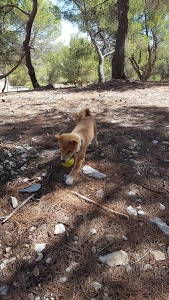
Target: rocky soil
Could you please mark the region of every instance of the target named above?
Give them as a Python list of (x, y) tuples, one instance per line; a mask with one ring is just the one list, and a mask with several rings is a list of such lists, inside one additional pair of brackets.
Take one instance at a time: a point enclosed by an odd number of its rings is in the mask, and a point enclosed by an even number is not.
[[(115, 81), (84, 88), (66, 88), (7, 93), (0, 95), (1, 108), (0, 113), (0, 222), (0, 298), (7, 300), (15, 299), (46, 300), (152, 300), (169, 300), (169, 294), (169, 142), (169, 85), (165, 84)], [(99, 145), (97, 149), (90, 145), (87, 152), (85, 164), (104, 174), (104, 178), (95, 178), (81, 171), (72, 187), (64, 185), (64, 175), (71, 170), (61, 165), (58, 145), (54, 135), (59, 133), (71, 131), (76, 123), (76, 116), (79, 110), (85, 107), (89, 107), (97, 122)], [(24, 191), (26, 187), (32, 187), (36, 190)]]

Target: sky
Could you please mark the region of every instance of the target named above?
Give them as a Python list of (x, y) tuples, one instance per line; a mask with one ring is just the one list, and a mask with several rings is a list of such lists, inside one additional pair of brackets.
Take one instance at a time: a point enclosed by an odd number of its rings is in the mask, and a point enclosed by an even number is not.
[(72, 25), (71, 23), (64, 20), (61, 21), (62, 30), (61, 35), (58, 39), (58, 41), (60, 41), (64, 42), (64, 44), (68, 45), (70, 40), (71, 34), (73, 34), (73, 35), (77, 33), (78, 33), (78, 29), (77, 27)]

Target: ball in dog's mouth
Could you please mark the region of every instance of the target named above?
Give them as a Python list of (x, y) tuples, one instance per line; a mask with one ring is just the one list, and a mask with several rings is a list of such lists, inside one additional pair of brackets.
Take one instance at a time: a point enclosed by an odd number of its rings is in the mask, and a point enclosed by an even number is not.
[(69, 160), (64, 163), (61, 164), (65, 167), (71, 167), (74, 163), (74, 157), (71, 157)]

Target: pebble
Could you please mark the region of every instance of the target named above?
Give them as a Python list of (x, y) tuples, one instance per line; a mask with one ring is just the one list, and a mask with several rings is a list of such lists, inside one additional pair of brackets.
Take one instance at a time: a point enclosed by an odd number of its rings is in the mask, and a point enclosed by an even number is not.
[(160, 203), (159, 206), (160, 211), (161, 210), (165, 210), (165, 206), (164, 205)]
[(58, 280), (60, 284), (61, 283), (65, 283), (67, 280), (67, 278), (66, 277), (62, 277)]
[(128, 206), (127, 209), (127, 213), (130, 215), (137, 216), (137, 212), (132, 206)]
[(150, 221), (158, 226), (158, 227), (164, 234), (169, 235), (169, 226), (163, 221), (159, 218), (155, 217), (154, 219), (150, 219)]
[(116, 251), (106, 255), (102, 256), (99, 257), (99, 260), (103, 263), (105, 263), (111, 267), (120, 266), (124, 266), (128, 265), (129, 261), (128, 255), (127, 252), (126, 252), (122, 250), (118, 251)]
[(41, 184), (40, 183), (36, 183), (24, 189), (20, 190), (20, 192), (27, 193), (31, 193), (36, 192), (41, 188)]
[(68, 266), (70, 267), (68, 267), (64, 270), (68, 273), (75, 269), (78, 265), (78, 263), (74, 262), (73, 262)]
[(64, 224), (58, 223), (60, 224), (55, 225), (54, 234), (55, 235), (61, 234), (65, 232), (66, 230)]
[(35, 248), (34, 248), (37, 253), (42, 252), (46, 247), (46, 243), (36, 243), (35, 246)]
[(89, 166), (85, 165), (82, 169), (83, 173), (95, 178), (99, 179), (106, 178), (106, 175), (93, 168)]
[(33, 293), (29, 293), (27, 296), (29, 300), (34, 300), (34, 296)]
[(37, 267), (35, 267), (32, 272), (32, 274), (36, 277), (38, 277), (40, 273), (39, 268)]
[(104, 192), (101, 188), (100, 190), (96, 191), (96, 198), (99, 199), (103, 199), (104, 197)]
[(95, 228), (91, 228), (93, 229), (90, 229), (90, 233), (93, 235), (97, 233), (95, 232), (97, 232)]
[(102, 287), (102, 285), (98, 282), (96, 281), (91, 284), (95, 291), (98, 292)]
[(47, 257), (49, 258), (46, 258), (46, 263), (49, 264), (52, 262), (52, 258), (51, 257)]
[(159, 250), (156, 250), (149, 252), (154, 256), (155, 260), (160, 261), (167, 259), (165, 258), (165, 254), (163, 252)]
[(0, 288), (0, 295), (2, 296), (6, 296), (8, 291), (9, 287), (8, 285), (1, 285)]
[(123, 235), (122, 238), (125, 242), (126, 241), (128, 240), (127, 236)]
[(41, 261), (42, 259), (43, 261), (43, 253), (39, 252), (37, 252), (37, 258), (34, 260), (37, 262)]
[(12, 197), (11, 195), (10, 200), (11, 204), (13, 208), (16, 208), (17, 207), (19, 203), (16, 197)]
[(136, 196), (136, 192), (134, 191), (130, 191), (129, 190), (128, 195), (132, 197), (132, 196)]

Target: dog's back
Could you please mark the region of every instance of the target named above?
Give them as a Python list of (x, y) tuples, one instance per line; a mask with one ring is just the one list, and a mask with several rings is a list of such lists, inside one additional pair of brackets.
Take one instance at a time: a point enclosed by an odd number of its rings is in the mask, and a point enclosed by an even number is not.
[(91, 113), (89, 108), (84, 108), (86, 109), (82, 109), (79, 113), (78, 116), (78, 122), (80, 122), (81, 121), (83, 117), (90, 116), (91, 116)]

